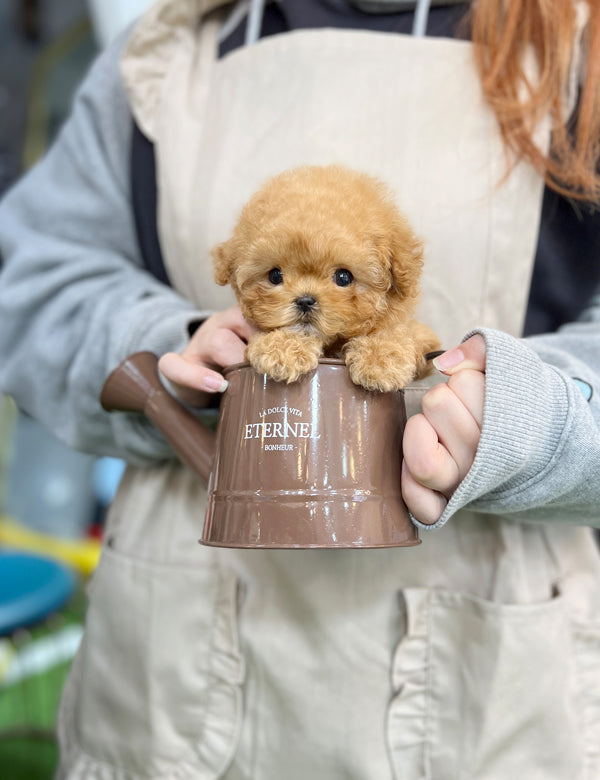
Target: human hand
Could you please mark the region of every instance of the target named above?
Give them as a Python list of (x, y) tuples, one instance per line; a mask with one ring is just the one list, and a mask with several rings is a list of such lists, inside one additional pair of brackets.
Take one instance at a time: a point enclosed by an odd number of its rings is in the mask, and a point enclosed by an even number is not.
[(244, 361), (247, 341), (256, 330), (243, 317), (239, 307), (235, 306), (211, 316), (200, 325), (181, 354), (170, 352), (160, 358), (158, 366), (161, 373), (168, 379), (179, 398), (190, 405), (201, 407), (206, 405), (210, 394), (224, 391), (228, 383), (216, 369), (226, 367)]
[(434, 524), (440, 517), (451, 495), (466, 475), (474, 460), (482, 429), (485, 390), (486, 346), (482, 336), (474, 335), (457, 348), (449, 350), (435, 359), (434, 363), (439, 370), (450, 377), (447, 383), (435, 385), (422, 398), (422, 413), (412, 416), (407, 422), (403, 439), (402, 492), (406, 505), (414, 517), (425, 524)]

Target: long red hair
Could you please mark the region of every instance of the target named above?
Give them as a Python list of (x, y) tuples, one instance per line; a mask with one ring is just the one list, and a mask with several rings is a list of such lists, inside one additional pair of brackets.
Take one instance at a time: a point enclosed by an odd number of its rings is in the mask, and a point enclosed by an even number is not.
[[(588, 18), (581, 41), (577, 40), (578, 21), (575, 0), (479, 0), (473, 4), (470, 18), (476, 63), (479, 70), (484, 94), (497, 116), (505, 145), (520, 158), (525, 157), (543, 174), (548, 185), (565, 195), (581, 200), (600, 202), (600, 174), (598, 165), (600, 153), (600, 0), (587, 0), (581, 10), (587, 10)], [(536, 146), (532, 133), (540, 118), (548, 113), (552, 121), (552, 142), (548, 154)], [(572, 91), (574, 68), (580, 83), (575, 120), (568, 116), (564, 97)], [(537, 57), (537, 76), (534, 81), (524, 70), (525, 53), (530, 47)], [(577, 69), (577, 57), (582, 58)]]

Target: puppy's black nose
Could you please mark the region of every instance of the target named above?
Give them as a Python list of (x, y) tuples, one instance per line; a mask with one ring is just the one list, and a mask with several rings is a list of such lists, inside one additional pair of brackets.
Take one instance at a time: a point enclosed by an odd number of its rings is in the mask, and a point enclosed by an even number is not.
[(303, 312), (307, 312), (311, 310), (317, 302), (315, 298), (311, 296), (306, 295), (295, 299), (295, 303), (298, 308)]

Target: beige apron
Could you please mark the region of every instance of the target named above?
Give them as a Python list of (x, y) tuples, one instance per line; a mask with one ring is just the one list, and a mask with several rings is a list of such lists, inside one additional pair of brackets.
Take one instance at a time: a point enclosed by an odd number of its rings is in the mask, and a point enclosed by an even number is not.
[[(65, 690), (60, 721), (64, 778), (185, 778), (241, 780), (389, 780), (508, 780), (598, 780), (600, 773), (600, 575), (597, 553), (588, 528), (521, 526), (462, 511), (441, 530), (424, 535), (420, 548), (367, 551), (249, 551), (209, 549), (197, 544), (204, 513), (205, 489), (184, 467), (173, 463), (147, 470), (129, 469), (110, 513), (105, 549), (92, 585), (86, 636)], [(543, 184), (527, 165), (518, 165), (502, 185), (505, 160), (493, 116), (483, 103), (467, 42), (348, 31), (302, 31), (270, 38), (216, 60), (217, 17), (198, 23), (202, 11), (223, 3), (178, 0), (157, 4), (134, 31), (122, 67), (137, 119), (156, 145), (160, 201), (159, 228), (169, 274), (176, 287), (202, 308), (219, 309), (232, 303), (231, 291), (213, 285), (208, 249), (228, 236), (243, 202), (269, 175), (302, 163), (342, 163), (381, 176), (390, 186), (427, 246), (422, 316), (451, 347), (474, 325), (493, 326), (517, 335), (521, 329), (536, 241)]]

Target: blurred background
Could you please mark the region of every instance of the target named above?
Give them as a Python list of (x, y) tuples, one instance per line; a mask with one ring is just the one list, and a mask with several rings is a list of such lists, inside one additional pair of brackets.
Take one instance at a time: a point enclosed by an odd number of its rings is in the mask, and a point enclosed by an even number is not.
[[(44, 780), (53, 776), (57, 758), (55, 734), (56, 710), (68, 667), (80, 641), (85, 610), (85, 586), (98, 560), (104, 512), (115, 491), (124, 466), (120, 461), (93, 458), (70, 450), (28, 417), (18, 412), (11, 399), (0, 395), (0, 779), (5, 780)], [(73, 94), (99, 50), (148, 6), (152, 0), (0, 0), (0, 196), (43, 155), (68, 114)]]

